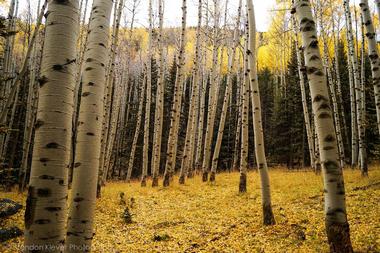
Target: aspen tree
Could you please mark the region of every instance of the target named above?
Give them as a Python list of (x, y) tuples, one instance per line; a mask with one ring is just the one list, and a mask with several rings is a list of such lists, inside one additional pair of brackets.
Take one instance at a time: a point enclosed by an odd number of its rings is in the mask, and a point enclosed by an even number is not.
[(194, 152), (195, 134), (196, 128), (196, 124), (198, 119), (197, 115), (199, 100), (199, 85), (201, 81), (200, 74), (200, 65), (201, 59), (200, 48), (202, 41), (201, 33), (202, 19), (202, 0), (198, 0), (198, 20), (196, 36), (196, 44), (195, 55), (193, 61), (193, 75), (192, 90), (190, 102), (188, 122), (187, 125), (185, 145), (184, 150), (184, 154), (182, 160), (179, 181), (180, 185), (185, 183), (185, 178), (188, 172)]
[[(349, 5), (349, 0), (344, 0), (344, 4), (346, 24), (347, 31), (348, 47), (348, 51), (350, 62), (352, 66), (353, 86), (353, 91), (354, 95), (353, 97), (355, 101), (355, 114), (350, 115), (353, 117), (352, 123), (355, 125), (355, 129), (352, 130), (354, 136), (352, 142), (356, 144), (352, 144), (353, 149), (352, 162), (352, 166), (355, 167), (358, 161), (358, 147), (356, 146), (357, 141), (359, 141), (359, 148), (360, 150), (364, 148), (363, 132), (364, 131), (361, 120), (360, 109), (361, 105), (360, 100), (360, 80), (357, 55), (355, 48), (353, 32), (352, 27), (352, 22), (350, 10)], [(359, 152), (360, 154), (363, 152)]]
[(275, 224), (271, 203), (270, 185), (264, 143), (264, 136), (262, 124), (261, 106), (257, 72), (257, 58), (256, 35), (255, 15), (252, 0), (247, 0), (247, 7), (249, 26), (249, 31), (248, 50), (247, 52), (249, 65), (248, 63), (251, 91), (252, 89), (253, 123), (256, 159), (261, 181), (262, 202), (263, 212), (263, 217), (264, 225), (270, 225)]
[(245, 25), (245, 33), (244, 58), (244, 79), (242, 83), (241, 92), (241, 134), (240, 157), (240, 168), (239, 191), (241, 193), (245, 193), (247, 190), (247, 181), (248, 161), (249, 135), (248, 137), (249, 131), (248, 125), (249, 121), (249, 85), (250, 85), (248, 69), (248, 53), (249, 49), (248, 46), (249, 36), (250, 36), (249, 32), (248, 15)]
[[(203, 40), (203, 52), (202, 63), (203, 61), (202, 68), (202, 85), (200, 85), (200, 102), (199, 115), (198, 130), (196, 144), (197, 149), (195, 159), (195, 165), (197, 169), (201, 168), (203, 163), (202, 159), (204, 143), (204, 124), (205, 108), (206, 92), (208, 80), (209, 80), (207, 70), (206, 72), (207, 66), (207, 41), (205, 37)], [(209, 26), (208, 9), (208, 0), (206, 0), (205, 7), (206, 11), (205, 16), (205, 30), (207, 30)], [(202, 36), (206, 37), (203, 33)]]
[(88, 34), (87, 49), (84, 55), (83, 87), (81, 93), (81, 103), (79, 111), (77, 141), (75, 159), (75, 168), (73, 174), (72, 192), (70, 202), (67, 232), (66, 248), (68, 252), (81, 252), (83, 247), (90, 249), (93, 235), (93, 223), (96, 198), (96, 193), (101, 142), (101, 130), (103, 119), (103, 106), (104, 86), (106, 74), (105, 68), (108, 58), (108, 44), (109, 37), (108, 33), (112, 6), (112, 0), (94, 0), (92, 8)]
[(226, 88), (224, 96), (221, 116), (219, 124), (219, 127), (217, 135), (217, 139), (213, 154), (210, 181), (214, 181), (219, 158), (219, 155), (222, 142), (225, 124), (227, 113), (228, 105), (230, 102), (232, 90), (232, 80), (233, 68), (235, 64), (235, 56), (237, 48), (240, 42), (239, 40), (241, 11), (242, 5), (242, 1), (240, 0), (238, 7), (238, 13), (234, 31), (233, 40), (232, 46), (229, 53), (228, 66), (227, 78), (226, 83)]
[(137, 144), (138, 139), (140, 132), (141, 125), (142, 119), (142, 114), (144, 101), (146, 86), (146, 74), (144, 70), (143, 81), (140, 96), (138, 110), (136, 125), (130, 154), (129, 159), (127, 170), (127, 176), (126, 178), (127, 182), (130, 182), (133, 166)]
[(169, 186), (171, 178), (174, 172), (176, 163), (177, 145), (178, 139), (179, 123), (181, 108), (183, 87), (184, 81), (184, 72), (183, 70), (185, 62), (185, 52), (186, 32), (186, 28), (187, 6), (186, 0), (182, 0), (182, 10), (183, 14), (182, 19), (182, 24), (180, 42), (178, 57), (177, 62), (177, 70), (175, 83), (174, 90), (174, 99), (171, 112), (171, 117), (169, 133), (168, 146), (166, 163), (164, 175), (164, 180), (163, 184), (165, 187)]
[(158, 44), (158, 48), (159, 60), (158, 69), (157, 92), (156, 97), (155, 118), (153, 150), (151, 168), (152, 166), (152, 187), (158, 187), (158, 179), (160, 164), (161, 155), (162, 135), (163, 122), (164, 102), (164, 66), (163, 40), (164, 8), (164, 0), (158, 0), (159, 17), (159, 21)]
[(78, 0), (65, 1), (51, 0), (49, 2), (46, 23), (46, 34), (42, 60), (41, 72), (39, 80), (40, 87), (39, 92), (39, 98), (31, 173), (25, 215), (25, 252), (35, 252), (36, 246), (42, 252), (62, 252), (65, 235), (67, 186), (67, 172), (69, 164), (73, 107), (73, 92), (75, 84), (75, 74), (76, 44), (78, 32)]
[[(376, 34), (371, 15), (368, 5), (368, 1), (360, 0), (360, 6), (363, 14), (364, 24), (366, 31), (365, 35), (366, 35), (368, 46), (368, 52), (371, 65), (373, 85), (374, 89), (376, 107), (377, 123), (379, 132), (380, 134), (380, 62), (379, 55), (376, 38)], [(376, 4), (379, 11), (379, 3), (377, 0)]]
[[(337, 137), (337, 140), (339, 152), (340, 164), (341, 168), (344, 168), (345, 163), (344, 160), (345, 160), (344, 147), (341, 129), (340, 118), (338, 111), (338, 107), (336, 95), (336, 91), (335, 84), (333, 79), (331, 70), (329, 62), (327, 39), (326, 38), (322, 17), (322, 15), (321, 14), (320, 21), (320, 26), (323, 45), (324, 51), (323, 49), (324, 54), (323, 59), (322, 61), (325, 67), (325, 72), (327, 75), (328, 81), (328, 85), (330, 89), (331, 100), (333, 107), (333, 112), (335, 125), (335, 129)], [(319, 12), (322, 13), (322, 10)]]
[(219, 0), (214, 0), (214, 16), (213, 39), (213, 47), (212, 66), (212, 70), (210, 79), (209, 98), (207, 114), (207, 123), (205, 139), (204, 144), (203, 158), (202, 169), (202, 181), (207, 183), (208, 179), (209, 169), (210, 169), (212, 144), (214, 132), (214, 126), (216, 113), (216, 109), (218, 100), (219, 93), (218, 76), (218, 72), (217, 68), (218, 64), (218, 48), (219, 50), (218, 32), (219, 28), (218, 27), (220, 13), (219, 8)]
[(152, 8), (152, 0), (149, 0), (149, 30), (148, 48), (147, 61), (147, 81), (145, 107), (145, 113), (144, 134), (143, 157), (142, 161), (143, 165), (141, 181), (141, 186), (146, 186), (146, 179), (148, 172), (148, 168), (149, 156), (148, 152), (149, 148), (149, 138), (150, 126), (151, 104), (151, 98), (152, 76), (152, 57), (153, 23), (152, 17), (153, 13)]
[(322, 61), (318, 46), (318, 40), (316, 32), (316, 28), (311, 11), (309, 0), (297, 0), (292, 11), (297, 13), (299, 25), (302, 36), (306, 69), (310, 85), (310, 89), (312, 101), (313, 112), (315, 115), (315, 126), (318, 137), (319, 147), (320, 152), (325, 192), (325, 218), (326, 230), (330, 247), (330, 252), (353, 252), (350, 239), (346, 210), (344, 182), (342, 171), (339, 165), (339, 159), (337, 142), (334, 127), (334, 123), (325, 75), (323, 69)]
[(303, 65), (304, 60), (302, 56), (303, 50), (299, 45), (297, 31), (297, 26), (296, 19), (294, 16), (292, 19), (293, 24), (293, 28), (295, 36), (294, 41), (295, 39), (295, 44), (297, 52), (297, 62), (298, 72), (300, 80), (300, 86), (302, 101), (304, 120), (305, 125), (309, 151), (311, 167), (315, 170), (315, 165), (316, 167), (315, 160), (315, 150), (311, 128), (310, 124), (311, 124), (308, 105), (307, 102), (307, 96), (305, 86), (306, 81), (305, 78), (304, 74), (305, 68), (304, 63)]
[[(338, 48), (338, 42), (340, 37), (339, 28), (336, 34), (335, 30), (336, 32), (335, 21), (335, 14), (333, 9), (331, 9), (331, 16), (332, 32), (334, 51), (335, 62), (334, 63), (337, 88), (337, 93), (336, 93), (338, 101), (339, 101), (340, 109), (340, 116), (342, 120), (342, 127), (344, 135), (347, 145), (349, 145), (349, 138), (347, 130), (347, 126), (345, 114), (345, 111), (343, 107), (342, 85), (339, 61)], [(330, 0), (330, 6), (332, 6), (332, 0)]]

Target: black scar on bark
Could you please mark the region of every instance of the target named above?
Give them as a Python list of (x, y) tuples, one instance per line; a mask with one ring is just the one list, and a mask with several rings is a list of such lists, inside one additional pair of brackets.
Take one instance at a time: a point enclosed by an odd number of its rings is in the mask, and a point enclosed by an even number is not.
[(92, 93), (88, 92), (83, 92), (82, 95), (82, 97), (86, 97), (90, 95)]
[(40, 127), (44, 125), (44, 121), (43, 121), (39, 119), (37, 119), (35, 125), (35, 129), (39, 129)]
[(56, 212), (62, 210), (62, 208), (60, 207), (47, 207), (44, 209), (50, 212)]
[(39, 179), (48, 180), (53, 180), (56, 178), (54, 176), (46, 175), (43, 175), (39, 176)]
[(50, 197), (52, 195), (51, 190), (52, 189), (46, 188), (38, 188), (37, 191), (37, 195), (40, 197)]
[(324, 139), (325, 142), (331, 142), (335, 141), (335, 137), (331, 135), (327, 135)]
[(76, 197), (75, 199), (74, 197), (74, 202), (80, 202), (84, 200), (84, 198), (80, 197)]
[(37, 224), (42, 225), (51, 223), (51, 220), (49, 219), (39, 219), (34, 222)]
[(50, 143), (49, 142), (46, 146), (46, 148), (51, 149), (56, 149), (60, 146), (56, 143), (54, 142)]
[(41, 76), (38, 80), (39, 86), (41, 87), (45, 86), (43, 85), (48, 82), (48, 78), (45, 76)]
[(216, 173), (212, 171), (210, 174), (209, 182), (210, 181), (211, 182), (215, 182), (216, 178)]

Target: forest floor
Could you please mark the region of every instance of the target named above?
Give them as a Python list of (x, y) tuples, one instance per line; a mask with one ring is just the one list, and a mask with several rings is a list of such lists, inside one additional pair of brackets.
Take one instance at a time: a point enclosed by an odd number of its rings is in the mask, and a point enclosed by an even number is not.
[[(277, 223), (273, 226), (263, 226), (262, 221), (259, 177), (256, 172), (250, 172), (248, 178), (248, 193), (238, 194), (239, 173), (226, 173), (218, 174), (216, 184), (202, 183), (200, 177), (187, 180), (185, 185), (178, 185), (177, 177), (169, 188), (141, 188), (139, 182), (128, 184), (120, 182), (109, 183), (103, 188), (102, 197), (97, 203), (95, 232), (93, 252), (243, 252), (328, 252), (328, 247), (324, 227), (322, 178), (309, 171), (291, 171), (276, 169), (270, 171), (272, 190), (273, 209)], [(346, 169), (344, 173), (346, 185), (348, 212), (352, 241), (355, 252), (380, 252), (380, 167), (370, 169), (369, 178), (362, 178), (359, 171)], [(17, 252), (22, 242), (22, 237), (0, 245), (0, 252)], [(23, 227), (23, 211), (2, 225)], [(25, 195), (14, 193), (0, 193), (0, 198), (10, 198), (25, 204)], [(128, 205), (133, 223), (127, 224), (122, 216)], [(126, 204), (120, 202), (120, 192), (125, 194)]]

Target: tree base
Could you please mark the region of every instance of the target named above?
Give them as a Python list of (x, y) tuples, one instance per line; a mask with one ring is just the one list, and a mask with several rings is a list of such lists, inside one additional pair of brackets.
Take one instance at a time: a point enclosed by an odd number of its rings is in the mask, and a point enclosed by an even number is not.
[(152, 182), (152, 187), (158, 187), (158, 177), (153, 177)]
[(274, 225), (276, 223), (275, 220), (271, 205), (263, 204), (263, 221), (264, 225)]
[(215, 182), (216, 178), (216, 173), (215, 172), (211, 172), (210, 175), (209, 181), (211, 182)]
[(179, 184), (183, 184), (181, 185), (185, 184), (185, 176), (183, 175), (182, 174), (179, 178)]
[(101, 185), (99, 184), (97, 184), (97, 192), (96, 196), (98, 199), (101, 198)]
[(350, 238), (349, 225), (347, 222), (345, 223), (337, 223), (327, 224), (326, 222), (326, 230), (331, 253), (353, 253), (353, 250)]
[(194, 175), (193, 171), (189, 171), (187, 177), (189, 178), (193, 178), (194, 176)]
[(170, 176), (167, 172), (166, 174), (164, 174), (163, 186), (166, 187), (168, 187), (170, 184)]
[(143, 176), (141, 182), (141, 187), (146, 187), (147, 183), (146, 182), (146, 178), (147, 177)]
[(240, 176), (239, 189), (239, 193), (243, 193), (247, 192), (247, 177), (245, 173), (241, 173)]
[(202, 180), (203, 182), (207, 182), (208, 180), (208, 172), (203, 172), (202, 176)]

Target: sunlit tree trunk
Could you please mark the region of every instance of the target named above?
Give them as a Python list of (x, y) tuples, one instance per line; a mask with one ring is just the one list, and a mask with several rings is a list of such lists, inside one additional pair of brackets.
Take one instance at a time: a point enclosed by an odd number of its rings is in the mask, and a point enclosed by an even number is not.
[(239, 39), (240, 35), (240, 21), (241, 15), (242, 1), (240, 0), (238, 7), (238, 13), (234, 31), (232, 47), (230, 49), (228, 63), (228, 68), (226, 84), (226, 88), (224, 96), (221, 115), (219, 123), (219, 128), (217, 134), (217, 138), (212, 159), (211, 173), (210, 177), (210, 181), (214, 181), (219, 159), (219, 155), (222, 142), (225, 125), (227, 114), (228, 106), (230, 102), (232, 91), (232, 81), (233, 69), (235, 64), (235, 60), (236, 50), (240, 43)]
[[(369, 56), (371, 64), (373, 84), (374, 88), (376, 108), (377, 122), (379, 132), (380, 134), (380, 62), (378, 50), (376, 42), (376, 34), (372, 20), (371, 14), (368, 5), (368, 1), (360, 0), (360, 6), (363, 14), (363, 18), (366, 31), (365, 35), (367, 37)], [(380, 5), (377, 0), (376, 5), (380, 14)]]
[(146, 91), (146, 71), (144, 70), (143, 78), (140, 96), (139, 100), (138, 113), (137, 112), (136, 126), (134, 134), (133, 140), (129, 157), (129, 160), (127, 170), (127, 176), (126, 178), (127, 182), (130, 182), (131, 177), (134, 163), (136, 150), (137, 146), (138, 137), (139, 137), (142, 120), (142, 116), (144, 104), (144, 100)]
[(181, 111), (182, 97), (184, 78), (184, 72), (183, 70), (185, 62), (185, 52), (186, 32), (186, 28), (187, 6), (186, 0), (182, 0), (182, 12), (183, 10), (182, 23), (181, 34), (179, 50), (177, 62), (177, 68), (176, 79), (174, 89), (174, 99), (172, 108), (171, 113), (171, 120), (170, 124), (168, 146), (164, 176), (164, 180), (163, 184), (166, 188), (170, 183), (170, 179), (174, 173), (176, 162), (177, 147), (179, 126), (180, 115)]
[(349, 0), (345, 0), (344, 2), (345, 16), (347, 33), (348, 47), (348, 52), (349, 62), (351, 66), (348, 67), (352, 69), (352, 83), (350, 86), (350, 93), (352, 93), (351, 98), (355, 101), (351, 112), (352, 132), (352, 157), (351, 166), (356, 167), (358, 160), (358, 145), (361, 149), (363, 143), (361, 139), (361, 134), (362, 128), (360, 124), (361, 122), (360, 110), (360, 95), (358, 91), (360, 84), (359, 68), (358, 67), (357, 56), (355, 48), (353, 32), (352, 27), (352, 22), (349, 3)]
[(306, 82), (304, 73), (305, 69), (303, 55), (302, 57), (303, 49), (299, 45), (298, 37), (297, 32), (297, 26), (295, 17), (293, 18), (292, 19), (293, 23), (293, 27), (295, 34), (295, 45), (297, 52), (297, 56), (298, 72), (300, 80), (300, 86), (302, 101), (304, 120), (305, 125), (309, 151), (311, 167), (315, 170), (316, 165), (315, 162), (315, 150), (313, 138), (313, 134), (312, 133), (310, 124), (311, 124), (308, 105), (307, 102), (307, 96), (306, 92), (305, 85)]
[(144, 135), (143, 154), (143, 158), (142, 163), (143, 165), (141, 181), (141, 186), (146, 186), (146, 179), (148, 174), (149, 152), (149, 141), (150, 125), (151, 103), (151, 98), (152, 76), (152, 45), (153, 39), (152, 35), (153, 31), (152, 8), (152, 0), (149, 0), (149, 31), (147, 61), (147, 85), (146, 89), (145, 112)]
[(204, 145), (203, 159), (202, 168), (202, 181), (205, 182), (208, 180), (208, 176), (211, 162), (211, 153), (214, 130), (215, 117), (216, 113), (216, 108), (218, 100), (219, 89), (218, 80), (218, 72), (217, 68), (218, 64), (218, 48), (219, 50), (218, 32), (219, 28), (218, 27), (220, 13), (219, 12), (219, 7), (218, 0), (214, 0), (214, 17), (213, 40), (213, 48), (212, 67), (212, 71), (210, 81), (209, 95), (207, 115), (207, 124)]
[(257, 69), (257, 56), (255, 15), (252, 0), (247, 0), (247, 8), (249, 24), (249, 28), (248, 59), (249, 65), (248, 65), (251, 89), (253, 118), (253, 123), (255, 146), (256, 159), (261, 181), (262, 204), (263, 210), (263, 219), (264, 225), (270, 225), (275, 224), (275, 221), (272, 209), (269, 177), (265, 152), (264, 137), (262, 122), (260, 95), (258, 82)]
[[(65, 239), (67, 185), (67, 171), (69, 164), (71, 141), (71, 135), (73, 107), (73, 92), (75, 84), (76, 63), (76, 44), (78, 32), (78, 0), (64, 1), (53, 0), (49, 2), (46, 24), (46, 33), (40, 79), (39, 101), (36, 125), (32, 165), (25, 215), (25, 252), (34, 252), (33, 247), (41, 247), (41, 252), (63, 252), (63, 244)], [(53, 247), (53, 251), (48, 247)]]
[(349, 228), (346, 211), (344, 181), (342, 171), (339, 165), (339, 156), (333, 118), (326, 79), (323, 69), (322, 61), (319, 49), (315, 23), (312, 15), (309, 0), (297, 0), (293, 10), (297, 13), (299, 25), (302, 36), (306, 69), (309, 81), (311, 94), (313, 111), (315, 115), (315, 121), (316, 131), (318, 136), (319, 148), (321, 159), (325, 192), (325, 218), (326, 230), (330, 247), (330, 252), (353, 252), (350, 239)]
[(200, 48), (202, 43), (201, 31), (202, 21), (202, 0), (198, 0), (198, 22), (196, 36), (196, 45), (195, 54), (193, 62), (193, 77), (192, 90), (189, 109), (189, 115), (187, 125), (186, 137), (184, 150), (184, 154), (182, 160), (179, 181), (180, 185), (185, 183), (185, 178), (188, 172), (194, 152), (195, 135), (196, 129), (196, 124), (198, 119), (197, 115), (199, 100), (199, 88), (201, 80), (200, 76), (201, 76), (200, 70), (201, 56)]
[(155, 113), (154, 136), (153, 148), (152, 161), (152, 187), (158, 187), (158, 180), (160, 164), (161, 155), (162, 135), (163, 121), (164, 99), (164, 64), (163, 41), (162, 42), (163, 36), (164, 10), (164, 0), (159, 0), (159, 21), (158, 44), (158, 52), (159, 56), (158, 73), (157, 87), (156, 102)]
[(94, 0), (92, 8), (91, 19), (89, 25), (87, 49), (84, 56), (84, 61), (83, 84), (81, 94), (81, 103), (79, 111), (78, 128), (75, 159), (75, 168), (73, 172), (72, 194), (71, 195), (67, 231), (66, 250), (69, 252), (82, 252), (81, 247), (85, 247), (90, 248), (93, 235), (93, 227), (99, 162), (101, 143), (101, 130), (103, 119), (103, 106), (104, 86), (106, 79), (106, 71), (105, 67), (108, 60), (108, 54), (109, 26), (112, 7), (112, 0)]

